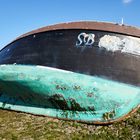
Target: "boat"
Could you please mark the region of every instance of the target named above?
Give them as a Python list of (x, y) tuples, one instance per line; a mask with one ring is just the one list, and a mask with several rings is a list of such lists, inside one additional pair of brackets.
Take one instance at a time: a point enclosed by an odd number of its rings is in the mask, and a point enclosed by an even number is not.
[(61, 119), (96, 124), (109, 124), (126, 119), (138, 109), (140, 105), (140, 30), (139, 28), (111, 23), (87, 21), (76, 22), (62, 23), (41, 28), (22, 35), (4, 47), (0, 52), (0, 108), (5, 109), (45, 116)]

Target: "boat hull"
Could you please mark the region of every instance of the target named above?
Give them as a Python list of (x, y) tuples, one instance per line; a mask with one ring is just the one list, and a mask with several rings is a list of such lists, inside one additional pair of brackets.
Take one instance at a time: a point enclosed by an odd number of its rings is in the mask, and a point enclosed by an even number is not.
[(12, 64), (35, 65), (39, 65), (70, 71), (93, 76), (105, 77), (108, 79), (130, 84), (138, 86), (140, 85), (140, 39), (137, 37), (133, 37), (116, 33), (107, 32), (91, 30), (75, 30), (69, 29), (71, 30), (60, 30), (43, 32), (33, 35), (28, 36), (15, 41), (0, 51), (0, 64)]
[(0, 107), (4, 109), (8, 109), (18, 111), (22, 111), (28, 113), (32, 113), (38, 115), (43, 115), (58, 118), (78, 121), (90, 123), (108, 123), (116, 121), (121, 119), (128, 115), (135, 108), (139, 105), (140, 101), (139, 95), (140, 93), (140, 88), (135, 86), (130, 85), (109, 80), (95, 76), (90, 76), (73, 72), (47, 67), (39, 66), (12, 65), (11, 65), (0, 65), (0, 86), (1, 84), (0, 93)]
[(28, 33), (18, 38), (9, 44), (0, 51), (0, 107), (4, 109), (8, 109), (41, 115), (44, 115), (64, 119), (96, 123), (108, 123), (117, 121), (130, 115), (140, 104), (140, 30), (136, 28), (127, 26), (122, 26), (109, 23), (87, 22), (79, 22), (75, 23), (65, 23), (42, 28)]

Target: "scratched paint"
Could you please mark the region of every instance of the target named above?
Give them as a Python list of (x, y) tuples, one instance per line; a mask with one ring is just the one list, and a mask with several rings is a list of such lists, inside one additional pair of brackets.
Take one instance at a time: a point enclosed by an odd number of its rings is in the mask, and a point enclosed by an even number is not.
[(123, 53), (127, 53), (136, 55), (140, 55), (140, 39), (138, 38), (128, 36), (122, 39), (119, 37), (118, 36), (104, 35), (104, 36), (100, 38), (99, 45), (100, 48), (104, 48), (108, 51), (116, 52), (117, 51), (121, 51)]
[(140, 104), (140, 87), (138, 87), (126, 84), (113, 81), (107, 79), (94, 76), (89, 76), (84, 74), (80, 74), (76, 73), (48, 67), (38, 66), (12, 65), (0, 65), (0, 107), (6, 109), (26, 112), (41, 115), (46, 115), (52, 117), (89, 122), (97, 122), (97, 121), (102, 123), (106, 122), (113, 121), (120, 118), (129, 113), (129, 112)]

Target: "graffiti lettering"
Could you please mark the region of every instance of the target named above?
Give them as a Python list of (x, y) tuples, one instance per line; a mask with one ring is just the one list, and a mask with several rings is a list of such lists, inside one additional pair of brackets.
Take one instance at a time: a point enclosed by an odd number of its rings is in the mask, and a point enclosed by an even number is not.
[(80, 47), (85, 46), (83, 47), (87, 46), (91, 46), (94, 42), (94, 39), (95, 35), (91, 33), (88, 34), (84, 33), (80, 33), (78, 36), (78, 41), (76, 42), (76, 46), (82, 46)]

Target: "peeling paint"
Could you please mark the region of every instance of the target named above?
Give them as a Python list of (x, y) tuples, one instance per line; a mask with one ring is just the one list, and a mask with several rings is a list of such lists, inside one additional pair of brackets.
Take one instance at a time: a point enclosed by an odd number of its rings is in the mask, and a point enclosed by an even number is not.
[(104, 35), (101, 39), (100, 37), (99, 46), (100, 48), (104, 48), (108, 51), (114, 52), (119, 51), (121, 51), (123, 53), (128, 53), (136, 55), (140, 55), (140, 40), (139, 38), (129, 37), (129, 36), (122, 39), (119, 37), (118, 36)]
[(108, 51), (112, 51), (112, 52), (116, 51), (121, 50), (122, 46), (123, 48), (123, 43), (121, 39), (119, 37), (115, 36), (106, 35), (104, 36), (101, 38), (100, 37), (99, 45), (100, 49), (102, 47), (106, 49)]

